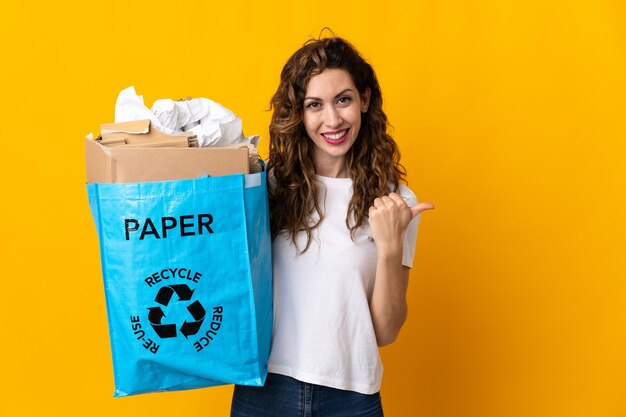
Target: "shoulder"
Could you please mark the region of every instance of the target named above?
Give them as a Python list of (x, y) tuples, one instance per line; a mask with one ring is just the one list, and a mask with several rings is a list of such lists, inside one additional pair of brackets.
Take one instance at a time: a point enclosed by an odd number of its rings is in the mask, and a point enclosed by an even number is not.
[(401, 183), (399, 186), (398, 193), (401, 197), (405, 199), (405, 200), (409, 206), (412, 206), (418, 203), (417, 197), (415, 195), (411, 189), (404, 184)]

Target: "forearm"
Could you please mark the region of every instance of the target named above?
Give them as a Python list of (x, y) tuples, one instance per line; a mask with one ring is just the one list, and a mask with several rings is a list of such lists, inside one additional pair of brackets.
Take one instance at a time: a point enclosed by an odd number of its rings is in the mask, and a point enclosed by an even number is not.
[(402, 245), (392, 250), (379, 251), (374, 289), (370, 303), (370, 311), (378, 345), (383, 346), (390, 344), (395, 340), (407, 316), (407, 308), (406, 297), (408, 282), (408, 268), (402, 265)]

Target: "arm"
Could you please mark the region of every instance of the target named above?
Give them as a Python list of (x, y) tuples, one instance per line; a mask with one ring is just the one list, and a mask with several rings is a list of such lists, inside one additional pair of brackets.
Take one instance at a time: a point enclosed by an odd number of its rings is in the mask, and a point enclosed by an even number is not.
[(435, 207), (429, 203), (422, 203), (410, 208), (399, 195), (392, 193), (388, 196), (377, 198), (369, 211), (370, 225), (378, 253), (378, 258), (376, 270), (376, 278), (372, 298), (370, 302), (370, 311), (378, 345), (383, 346), (390, 344), (395, 340), (407, 316), (406, 292), (407, 294), (409, 268), (402, 265), (403, 241), (403, 235), (410, 221), (422, 211)]

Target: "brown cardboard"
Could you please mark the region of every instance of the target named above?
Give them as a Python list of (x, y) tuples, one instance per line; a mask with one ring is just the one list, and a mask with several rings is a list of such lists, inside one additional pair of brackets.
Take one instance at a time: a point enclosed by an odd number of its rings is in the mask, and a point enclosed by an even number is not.
[(139, 145), (143, 145), (155, 143), (163, 144), (164, 143), (175, 143), (179, 140), (182, 147), (186, 146), (183, 138), (195, 138), (194, 132), (184, 132), (178, 135), (170, 135), (153, 128), (150, 123), (150, 120), (139, 120), (135, 121), (101, 124), (101, 138), (102, 144), (113, 141), (123, 141), (118, 144)]
[[(196, 136), (191, 132), (176, 136), (164, 134), (150, 126), (150, 120), (136, 120), (128, 122), (101, 124), (102, 136), (95, 140), (88, 139), (85, 143), (85, 154), (87, 162), (87, 182), (119, 183), (176, 180), (199, 177), (206, 175), (250, 174), (249, 156), (251, 152), (247, 145), (213, 148), (198, 148)], [(186, 138), (190, 143), (195, 142), (195, 147), (173, 147), (180, 143), (182, 138)]]
[(140, 120), (124, 122), (101, 124), (101, 134), (122, 133), (141, 134), (145, 134), (149, 133), (150, 129), (150, 120), (146, 119), (147, 120)]
[(216, 176), (240, 173), (249, 174), (248, 147), (190, 148), (130, 148), (120, 147), (108, 148), (92, 140), (86, 139), (87, 182), (120, 183), (172, 180), (194, 178), (206, 175)]

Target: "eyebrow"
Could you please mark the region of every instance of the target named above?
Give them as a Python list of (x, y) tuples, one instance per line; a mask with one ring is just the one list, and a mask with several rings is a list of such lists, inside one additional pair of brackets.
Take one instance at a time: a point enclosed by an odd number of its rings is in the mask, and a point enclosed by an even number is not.
[[(352, 92), (354, 91), (350, 88), (346, 88), (335, 96), (335, 98), (337, 98), (347, 92)], [(304, 100), (321, 100), (320, 98), (316, 97), (305, 97)]]

